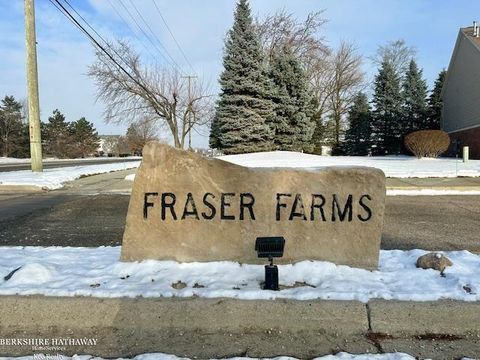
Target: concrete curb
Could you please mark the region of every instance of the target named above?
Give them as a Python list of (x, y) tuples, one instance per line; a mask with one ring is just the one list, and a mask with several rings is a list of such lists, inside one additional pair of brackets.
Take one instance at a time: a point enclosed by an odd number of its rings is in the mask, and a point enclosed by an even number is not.
[(464, 357), (475, 358), (480, 354), (480, 302), (467, 302), (448, 300), (444, 300), (432, 302), (420, 302), (371, 300), (367, 306), (371, 331), (369, 337), (381, 352), (404, 352), (419, 358), (448, 359), (459, 359)]
[(27, 193), (32, 193), (47, 192), (48, 190), (43, 188), (39, 186), (29, 185), (8, 185), (0, 184), (0, 193), (12, 193), (16, 192)]
[[(97, 338), (97, 346), (71, 346), (61, 350), (63, 355), (92, 354), (104, 357), (133, 356), (137, 354), (152, 352), (164, 352), (192, 358), (217, 358), (239, 356), (263, 357), (267, 356), (286, 355), (308, 358), (338, 350), (347, 350), (351, 352), (375, 351), (375, 347), (366, 341), (364, 335), (368, 328), (365, 305), (359, 302), (344, 301), (245, 301), (231, 299), (177, 298), (132, 298), (106, 299), (82, 297), (2, 296), (0, 300), (0, 339), (17, 338)], [(32, 346), (0, 346), (0, 355), (26, 355), (32, 353)]]
[(425, 334), (445, 334), (457, 336), (472, 336), (480, 338), (480, 302), (465, 302), (449, 300), (444, 300), (432, 302), (389, 301), (383, 300), (373, 300), (369, 302), (369, 310), (371, 329), (373, 332), (384, 333), (394, 336), (413, 336)]
[[(20, 356), (40, 352), (57, 352), (65, 355), (88, 354), (106, 357), (130, 357), (142, 353), (161, 352), (194, 358), (215, 358), (241, 356), (257, 357), (292, 356), (299, 358), (310, 358), (342, 351), (357, 353), (392, 351), (403, 351), (415, 356), (438, 358), (439, 348), (444, 359), (465, 356), (473, 357), (480, 353), (480, 304), (455, 301), (421, 302), (407, 302), (374, 300), (367, 304), (354, 301), (336, 301), (252, 300), (189, 298), (121, 298), (109, 299), (81, 297), (0, 296), (0, 355)], [(30, 346), (1, 345), (1, 339), (47, 338), (96, 339), (96, 345), (78, 345), (55, 349), (34, 349)]]

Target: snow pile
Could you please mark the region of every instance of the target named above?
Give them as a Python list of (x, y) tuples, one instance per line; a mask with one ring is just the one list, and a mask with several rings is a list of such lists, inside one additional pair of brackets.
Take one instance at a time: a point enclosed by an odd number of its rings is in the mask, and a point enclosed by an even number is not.
[(62, 187), (65, 182), (71, 181), (79, 178), (83, 176), (112, 172), (113, 171), (124, 170), (132, 168), (136, 168), (140, 165), (140, 161), (131, 161), (133, 162), (128, 162), (94, 165), (86, 165), (58, 168), (50, 169), (46, 169), (41, 173), (34, 173), (29, 170), (5, 172), (0, 172), (0, 185), (23, 185), (36, 186), (47, 189), (57, 189)]
[[(353, 355), (344, 352), (334, 355), (329, 355), (313, 359), (315, 360), (415, 360), (415, 358), (406, 354), (402, 353), (374, 354)], [(144, 354), (136, 356), (131, 360), (186, 360), (189, 358), (183, 358), (172, 355), (160, 353), (153, 353), (151, 354)], [(72, 357), (67, 357), (62, 355), (62, 359), (67, 360), (104, 360), (99, 357), (93, 357), (89, 355), (75, 355)], [(6, 358), (0, 356), (0, 360), (14, 359), (17, 360), (34, 360), (34, 356), (16, 357), (10, 357)], [(265, 360), (296, 360), (295, 358), (289, 357), (278, 357), (271, 359), (262, 359)], [(243, 359), (248, 360), (253, 358), (237, 357), (229, 360), (241, 360)], [(38, 354), (36, 358), (39, 358)]]
[(136, 174), (134, 173), (132, 174), (126, 175), (124, 179), (128, 181), (134, 181), (135, 177)]
[(275, 152), (269, 152), (235, 155), (221, 156), (219, 159), (240, 165), (250, 167), (278, 167), (315, 169), (332, 166), (359, 167), (373, 167), (381, 169), (387, 177), (398, 178), (407, 178), (414, 177), (419, 178), (442, 177), (450, 177), (465, 176), (476, 177), (480, 176), (480, 160), (471, 160), (466, 163), (453, 158), (425, 159), (418, 159), (414, 157), (404, 156), (365, 157), (343, 156), (322, 156), (284, 151), (277, 151)]
[(12, 271), (9, 281), (11, 285), (17, 285), (21, 286), (26, 285), (30, 285), (43, 284), (48, 282), (54, 278), (55, 272), (51, 266), (47, 267), (37, 263), (28, 263), (20, 269), (16, 271)]
[[(19, 294), (23, 295), (38, 294), (53, 296), (136, 297), (189, 297), (196, 296), (209, 298), (226, 297), (244, 299), (271, 299), (280, 298), (304, 300), (318, 299), (355, 300), (366, 302), (374, 298), (419, 301), (433, 301), (441, 299), (452, 299), (468, 301), (480, 301), (480, 256), (464, 251), (442, 252), (455, 263), (445, 271), (445, 277), (441, 277), (438, 271), (417, 269), (415, 263), (418, 257), (427, 253), (422, 250), (400, 251), (381, 251), (378, 271), (370, 271), (318, 261), (305, 261), (290, 265), (279, 265), (281, 291), (261, 291), (260, 284), (264, 278), (264, 266), (241, 264), (233, 262), (183, 263), (150, 260), (139, 262), (123, 263), (119, 261), (120, 247), (81, 248), (43, 247), (0, 247), (0, 295)], [(9, 280), (1, 280), (19, 267)]]

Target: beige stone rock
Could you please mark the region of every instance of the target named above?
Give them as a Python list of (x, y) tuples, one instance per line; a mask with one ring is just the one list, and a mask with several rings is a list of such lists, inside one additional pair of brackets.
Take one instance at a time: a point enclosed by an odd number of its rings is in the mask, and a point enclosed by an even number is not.
[(283, 236), (286, 240), (284, 257), (275, 261), (281, 263), (289, 263), (304, 260), (324, 260), (357, 267), (376, 268), (378, 264), (379, 250), (384, 211), (385, 191), (385, 176), (381, 170), (362, 167), (355, 168), (331, 167), (318, 170), (247, 168), (216, 159), (203, 157), (195, 153), (178, 150), (153, 141), (144, 148), (142, 163), (137, 172), (130, 201), (122, 247), (121, 260), (128, 261), (148, 259), (173, 260), (182, 262), (228, 260), (246, 263), (264, 263), (266, 259), (258, 259), (254, 247), (256, 238), (260, 236)]
[(419, 257), (417, 260), (416, 265), (417, 268), (428, 269), (433, 269), (439, 271), (443, 274), (445, 268), (454, 264), (445, 256), (443, 254), (432, 252)]

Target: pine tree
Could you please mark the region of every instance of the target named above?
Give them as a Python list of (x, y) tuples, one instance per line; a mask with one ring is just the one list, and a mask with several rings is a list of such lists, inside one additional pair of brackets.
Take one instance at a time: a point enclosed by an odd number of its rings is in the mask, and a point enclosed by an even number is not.
[(48, 118), (48, 123), (44, 124), (42, 137), (45, 144), (46, 152), (50, 155), (61, 158), (68, 158), (71, 152), (72, 138), (68, 122), (66, 122), (65, 117), (57, 108), (51, 117)]
[(72, 139), (72, 143), (71, 150), (69, 157), (81, 157), (83, 158), (91, 155), (95, 153), (98, 148), (99, 143), (99, 139), (98, 134), (93, 124), (85, 119), (85, 117), (83, 117), (78, 120), (69, 124), (69, 131), (71, 135)]
[(427, 86), (426, 82), (422, 77), (422, 70), (418, 68), (416, 62), (412, 59), (409, 64), (409, 68), (405, 75), (402, 88), (402, 94), (404, 103), (403, 106), (403, 112), (405, 117), (403, 123), (404, 127), (402, 135), (402, 138), (412, 132), (427, 128), (427, 105), (426, 101), (427, 95)]
[(11, 152), (11, 156), (17, 158), (30, 158), (30, 144), (29, 127), (28, 123), (22, 123), (18, 133), (18, 137)]
[(220, 132), (220, 125), (217, 117), (215, 113), (210, 126), (209, 145), (210, 149), (221, 149), (222, 146), (220, 142), (221, 133)]
[(221, 91), (210, 135), (210, 143), (227, 154), (272, 150), (273, 131), (268, 125), (274, 115), (274, 108), (271, 100), (272, 92), (272, 86), (267, 76), (259, 38), (254, 28), (250, 9), (247, 0), (240, 0), (236, 8), (234, 24), (228, 35), (225, 45), (223, 62), (224, 68), (220, 78)]
[(370, 148), (370, 136), (372, 128), (372, 116), (370, 106), (367, 97), (364, 93), (360, 93), (355, 96), (353, 104), (350, 108), (348, 114), (349, 127), (346, 132), (343, 147), (344, 152), (348, 155), (353, 155), (364, 156), (369, 154)]
[(441, 93), (444, 83), (447, 72), (444, 68), (439, 74), (436, 80), (432, 91), (428, 99), (427, 118), (426, 129), (440, 129), (441, 111), (442, 113), (443, 102), (441, 97)]
[(373, 113), (372, 144), (372, 152), (377, 155), (394, 154), (400, 154), (402, 147), (402, 101), (400, 77), (399, 76), (390, 62), (383, 61), (378, 73), (375, 78), (374, 87), (373, 103), (375, 109)]
[(0, 112), (0, 155), (8, 157), (16, 150), (22, 135), (22, 117), (21, 113), (22, 105), (12, 96), (7, 96), (1, 101)]
[(270, 66), (270, 77), (274, 85), (274, 93), (273, 100), (275, 104), (275, 116), (270, 125), (275, 131), (274, 145), (277, 150), (300, 151), (308, 151), (311, 147), (311, 141), (314, 130), (315, 124), (312, 120), (313, 111), (311, 98), (309, 92), (307, 78), (298, 60), (289, 47), (284, 47), (281, 51), (277, 51), (273, 56)]

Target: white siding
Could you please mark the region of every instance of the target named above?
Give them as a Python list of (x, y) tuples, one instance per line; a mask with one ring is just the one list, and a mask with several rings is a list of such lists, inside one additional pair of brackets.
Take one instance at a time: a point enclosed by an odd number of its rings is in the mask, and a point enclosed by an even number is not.
[(480, 126), (480, 48), (475, 45), (461, 30), (460, 32), (457, 45), (448, 70), (447, 80), (443, 90), (443, 102), (442, 127), (444, 131), (450, 132), (476, 126)]

